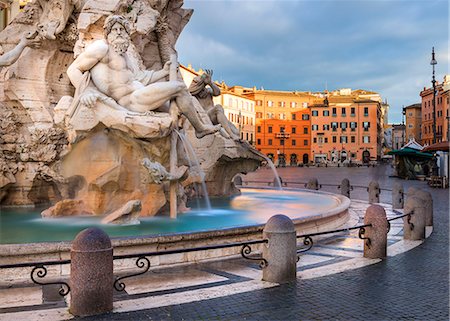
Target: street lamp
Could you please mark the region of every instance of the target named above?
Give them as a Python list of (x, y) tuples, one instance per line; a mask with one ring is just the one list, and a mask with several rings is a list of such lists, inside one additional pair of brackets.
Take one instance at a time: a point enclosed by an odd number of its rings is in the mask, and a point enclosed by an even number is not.
[(401, 144), (402, 148), (405, 144), (405, 139), (406, 127), (405, 122), (406, 110), (403, 104), (402, 113), (402, 129), (401, 127), (402, 133), (402, 146)]
[(436, 89), (435, 70), (435, 66), (437, 63), (435, 56), (434, 47), (432, 47), (432, 58), (430, 62), (430, 65), (432, 65), (432, 76), (433, 94), (433, 98), (432, 102), (433, 106), (433, 110), (432, 114), (433, 118), (432, 128), (433, 132), (433, 144), (436, 143)]

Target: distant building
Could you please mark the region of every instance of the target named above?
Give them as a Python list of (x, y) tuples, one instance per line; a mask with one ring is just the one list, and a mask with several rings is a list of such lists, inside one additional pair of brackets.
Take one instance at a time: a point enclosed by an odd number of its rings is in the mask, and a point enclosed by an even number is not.
[(311, 160), (311, 141), (310, 110), (308, 106), (313, 103), (316, 98), (309, 93), (301, 92), (279, 91), (266, 90), (253, 88), (244, 88), (244, 95), (255, 101), (256, 134), (256, 148), (263, 153), (272, 159), (276, 165), (282, 166), (287, 165), (295, 166), (299, 164), (308, 164)]
[(421, 140), (421, 135), (422, 113), (421, 109), (423, 105), (419, 103), (417, 104), (410, 105), (403, 108), (403, 112), (405, 119), (405, 130), (406, 142), (414, 138), (415, 141), (420, 142)]
[(388, 107), (387, 102), (383, 104), (380, 95), (374, 92), (361, 90), (342, 89), (322, 94), (318, 94), (314, 104), (310, 106), (311, 112), (312, 151), (313, 157), (315, 162), (325, 161), (340, 162), (347, 161), (367, 163), (372, 160), (380, 160), (382, 145), (384, 139), (382, 107), (386, 110)]
[(429, 145), (433, 144), (434, 133), (433, 132), (433, 123), (435, 119), (435, 122), (436, 142), (447, 141), (449, 140), (449, 97), (450, 75), (445, 75), (443, 83), (436, 82), (435, 113), (435, 118), (433, 116), (433, 88), (424, 88), (420, 93), (422, 100), (421, 118), (422, 122), (421, 131), (421, 143), (424, 145)]
[(255, 144), (255, 126), (256, 122), (255, 117), (255, 101), (243, 95), (243, 88), (240, 86), (236, 86), (229, 88), (224, 84), (222, 84), (221, 95), (214, 98), (214, 102), (223, 106), (226, 116), (239, 130), (241, 139), (246, 141), (253, 145)]
[(395, 150), (402, 148), (408, 141), (406, 138), (405, 128), (405, 124), (393, 124), (392, 127), (392, 149)]

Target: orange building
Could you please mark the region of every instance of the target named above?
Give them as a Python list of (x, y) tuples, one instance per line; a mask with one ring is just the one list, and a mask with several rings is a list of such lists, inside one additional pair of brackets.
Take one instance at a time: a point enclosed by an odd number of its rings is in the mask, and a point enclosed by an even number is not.
[(417, 142), (421, 142), (421, 110), (422, 104), (413, 104), (403, 108), (403, 114), (405, 117), (405, 132), (406, 142), (413, 139)]
[[(444, 76), (444, 83), (436, 82), (435, 114), (435, 120), (436, 142), (447, 141), (449, 140), (449, 98), (450, 75)], [(429, 145), (433, 144), (434, 133), (433, 132), (433, 124), (434, 120), (433, 115), (433, 88), (425, 88), (420, 93), (422, 100), (422, 109), (421, 116), (422, 120), (421, 137), (421, 141), (422, 145)]]
[(282, 166), (287, 165), (295, 166), (299, 164), (305, 164), (311, 162), (311, 142), (310, 119), (310, 111), (308, 107), (316, 98), (309, 93), (263, 90), (244, 88), (244, 95), (255, 101), (256, 141), (256, 148), (263, 153), (272, 159), (276, 165)]
[(336, 91), (317, 94), (317, 98), (314, 104), (310, 107), (311, 111), (312, 154), (314, 162), (338, 162), (351, 161), (355, 163), (367, 163), (371, 160), (378, 160), (381, 155), (381, 146), (383, 138), (382, 121), (382, 103), (379, 94), (362, 90), (341, 89)]

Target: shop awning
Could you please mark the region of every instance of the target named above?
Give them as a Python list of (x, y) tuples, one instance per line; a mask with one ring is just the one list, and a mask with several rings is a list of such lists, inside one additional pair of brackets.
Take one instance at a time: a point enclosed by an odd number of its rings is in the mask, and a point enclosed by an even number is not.
[(441, 142), (433, 144), (424, 148), (422, 151), (429, 152), (440, 151), (449, 152), (449, 142), (447, 141), (443, 141), (445, 142)]
[(397, 150), (393, 150), (387, 153), (389, 155), (408, 156), (416, 157), (421, 158), (429, 159), (433, 158), (433, 154), (416, 150), (408, 147), (404, 147), (404, 148)]

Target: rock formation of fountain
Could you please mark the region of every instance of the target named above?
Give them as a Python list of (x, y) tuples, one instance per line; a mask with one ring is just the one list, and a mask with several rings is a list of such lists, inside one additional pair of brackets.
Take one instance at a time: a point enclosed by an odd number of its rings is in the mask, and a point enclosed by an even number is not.
[[(108, 32), (104, 30), (105, 20), (112, 15), (122, 16), (129, 22), (121, 24), (130, 36), (130, 43), (126, 53), (126, 69), (145, 84), (182, 82), (177, 67), (175, 45), (177, 38), (192, 15), (192, 10), (182, 8), (183, 0), (162, 0), (158, 1), (136, 0), (38, 0), (30, 3), (0, 34), (0, 44), (4, 51), (16, 55), (16, 61), (4, 62), (0, 75), (0, 205), (30, 205), (57, 204), (45, 212), (47, 216), (57, 216), (65, 213), (99, 215), (114, 213), (133, 201), (133, 220), (139, 208), (141, 216), (151, 216), (168, 209), (169, 200), (175, 201), (180, 209), (185, 207), (188, 186), (199, 181), (184, 156), (184, 151), (175, 130), (185, 130), (200, 161), (210, 195), (229, 195), (236, 192), (232, 179), (236, 174), (255, 170), (263, 159), (250, 147), (218, 133), (219, 126), (214, 126), (197, 100), (190, 96), (189, 110), (180, 105), (181, 101), (163, 89), (156, 93), (169, 97), (155, 111), (153, 105), (141, 111), (142, 104), (134, 104), (127, 99), (118, 101), (106, 93), (108, 89), (100, 88), (94, 69), (111, 52), (101, 55), (101, 48), (107, 47)], [(97, 65), (86, 67), (85, 59), (90, 53), (99, 58)], [(152, 77), (159, 74), (165, 75), (157, 82)], [(26, 37), (26, 46), (16, 45)], [(39, 44), (39, 48), (30, 44), (33, 40)]]

